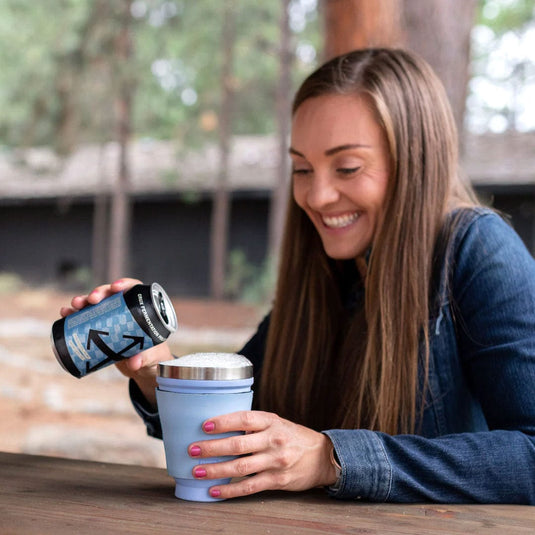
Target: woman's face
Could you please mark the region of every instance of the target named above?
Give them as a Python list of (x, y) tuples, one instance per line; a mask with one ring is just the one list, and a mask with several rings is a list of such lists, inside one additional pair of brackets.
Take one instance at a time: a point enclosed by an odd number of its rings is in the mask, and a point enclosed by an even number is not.
[(300, 105), (293, 117), (290, 153), (292, 160), (293, 193), (296, 203), (305, 211), (320, 235), (326, 254), (333, 259), (357, 259), (364, 256), (373, 241), (383, 209), (389, 175), (389, 160), (386, 139), (365, 98), (346, 95), (327, 95), (308, 99)]

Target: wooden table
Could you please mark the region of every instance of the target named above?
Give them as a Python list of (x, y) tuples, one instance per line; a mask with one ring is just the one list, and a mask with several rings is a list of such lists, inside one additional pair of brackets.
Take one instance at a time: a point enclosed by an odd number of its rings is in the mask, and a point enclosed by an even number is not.
[(0, 531), (1, 535), (22, 534), (77, 534), (106, 535), (115, 533), (142, 534), (174, 533), (179, 534), (206, 534), (217, 533), (237, 535), (248, 534), (419, 534), (535, 534), (535, 507), (502, 505), (418, 505), (370, 504), (359, 502), (341, 502), (328, 498), (322, 490), (299, 493), (271, 492), (249, 497), (214, 503), (197, 503), (178, 500), (174, 496), (174, 481), (161, 469), (0, 452)]

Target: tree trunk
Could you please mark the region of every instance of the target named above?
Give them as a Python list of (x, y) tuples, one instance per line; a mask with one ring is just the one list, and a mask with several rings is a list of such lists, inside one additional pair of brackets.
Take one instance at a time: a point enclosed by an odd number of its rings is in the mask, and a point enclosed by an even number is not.
[(65, 55), (58, 58), (58, 71), (56, 77), (56, 90), (59, 106), (55, 137), (56, 152), (64, 156), (70, 154), (74, 149), (77, 143), (77, 137), (80, 126), (80, 114), (79, 95), (82, 89), (83, 75), (94, 54), (91, 44), (95, 34), (100, 26), (109, 16), (109, 7), (106, 0), (95, 0), (92, 4), (88, 15), (77, 36), (78, 41), (76, 47)]
[(477, 0), (428, 0), (422, 1), (402, 0), (402, 6), (403, 10), (402, 21), (407, 48), (419, 54), (427, 60), (441, 79), (445, 87), (452, 106), (459, 132), (463, 132), (463, 121), (469, 76), (470, 60), (470, 35), (475, 19)]
[(110, 281), (125, 275), (129, 268), (129, 242), (131, 211), (129, 194), (130, 174), (130, 167), (128, 153), (131, 134), (131, 124), (133, 89), (133, 84), (128, 74), (133, 48), (130, 31), (130, 9), (132, 0), (123, 0), (121, 5), (120, 28), (116, 43), (116, 54), (118, 62), (118, 92), (116, 100), (117, 124), (117, 139), (119, 146), (118, 176), (113, 194), (112, 203), (109, 262), (108, 276)]
[(399, 0), (322, 0), (321, 7), (325, 31), (324, 56), (325, 60), (350, 51), (369, 47), (388, 46), (395, 46), (399, 44), (400, 37), (399, 12)]
[(429, 62), (443, 82), (450, 100), (459, 131), (463, 132), (463, 121), (469, 76), (470, 54), (470, 34), (475, 18), (476, 0), (340, 0), (323, 0), (321, 6), (325, 24), (325, 59), (356, 49), (377, 46), (403, 46), (419, 54)]
[(232, 128), (233, 96), (234, 92), (233, 83), (233, 69), (235, 34), (235, 11), (234, 0), (225, 0), (222, 36), (223, 63), (221, 75), (222, 98), (219, 119), (219, 152), (220, 158), (219, 171), (214, 191), (211, 225), (211, 258), (210, 265), (211, 293), (213, 298), (221, 300), (224, 296), (225, 288), (228, 234), (230, 215), (230, 203), (228, 187), (228, 174), (230, 150), (230, 140)]
[[(95, 285), (100, 284), (106, 279), (107, 275), (106, 271), (108, 244), (108, 216), (109, 212), (108, 193), (101, 189), (95, 192), (93, 203), (92, 248), (92, 253), (91, 257), (92, 261), (92, 281)], [(104, 168), (104, 163), (106, 144), (102, 142), (99, 153), (99, 167), (100, 183), (102, 187), (105, 183)]]
[(276, 104), (278, 139), (278, 157), (277, 174), (270, 206), (269, 229), (268, 261), (277, 262), (283, 231), (289, 184), (289, 171), (288, 140), (290, 128), (291, 106), (291, 71), (294, 57), (291, 47), (291, 33), (289, 21), (289, 14), (290, 0), (281, 0), (280, 33), (279, 66), (279, 78), (277, 88)]

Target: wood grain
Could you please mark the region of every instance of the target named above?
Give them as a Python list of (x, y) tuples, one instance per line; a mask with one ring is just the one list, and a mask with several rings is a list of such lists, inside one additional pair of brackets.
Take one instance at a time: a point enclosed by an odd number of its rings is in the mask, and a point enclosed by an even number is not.
[(249, 497), (215, 503), (197, 503), (178, 500), (174, 496), (174, 482), (163, 469), (7, 453), (0, 453), (0, 533), (7, 535), (18, 534), (105, 534), (113, 533), (146, 534), (178, 533), (183, 534), (320, 534), (458, 534), (535, 534), (535, 508), (526, 506), (496, 505), (428, 505), (371, 504), (362, 502), (341, 502), (328, 498), (322, 490), (299, 493), (270, 492)]

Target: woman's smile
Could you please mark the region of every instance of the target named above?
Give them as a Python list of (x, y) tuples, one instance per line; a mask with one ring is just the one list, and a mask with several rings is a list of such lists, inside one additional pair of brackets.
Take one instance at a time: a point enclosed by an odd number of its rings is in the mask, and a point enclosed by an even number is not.
[(356, 211), (352, 213), (348, 213), (340, 215), (321, 215), (321, 218), (325, 226), (332, 229), (339, 229), (347, 227), (353, 224), (357, 220), (360, 215)]

